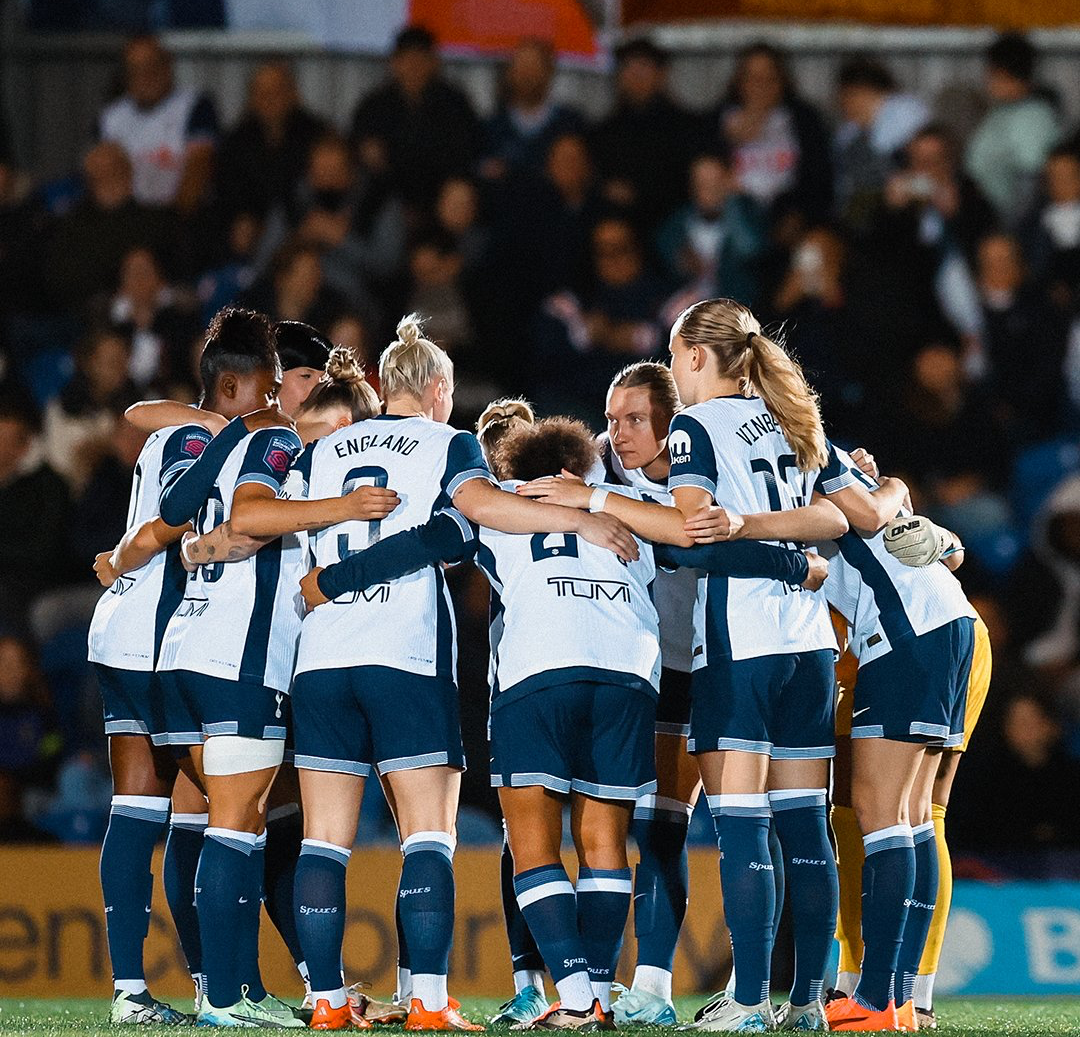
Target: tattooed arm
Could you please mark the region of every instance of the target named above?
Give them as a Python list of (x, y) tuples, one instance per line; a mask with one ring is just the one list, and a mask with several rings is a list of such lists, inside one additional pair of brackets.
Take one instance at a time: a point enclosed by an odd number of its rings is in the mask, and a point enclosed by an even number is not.
[(188, 572), (192, 572), (200, 565), (222, 562), (235, 562), (251, 557), (263, 546), (276, 538), (272, 537), (256, 538), (237, 533), (233, 530), (231, 521), (227, 520), (208, 533), (200, 535), (190, 532), (183, 535), (181, 542), (181, 556), (184, 567)]

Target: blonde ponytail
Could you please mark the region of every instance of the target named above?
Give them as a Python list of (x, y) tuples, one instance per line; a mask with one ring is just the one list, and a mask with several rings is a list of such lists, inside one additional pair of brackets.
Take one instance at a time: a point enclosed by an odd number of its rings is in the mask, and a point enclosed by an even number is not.
[(827, 462), (826, 440), (820, 415), (818, 394), (808, 383), (801, 367), (779, 344), (759, 333), (753, 333), (748, 340), (750, 357), (746, 377), (779, 425), (794, 451), (799, 469), (805, 471), (824, 468)]
[(760, 323), (747, 307), (731, 299), (710, 299), (693, 304), (680, 314), (672, 330), (688, 344), (707, 348), (716, 356), (719, 376), (739, 380), (742, 391), (759, 395), (794, 450), (799, 469), (803, 471), (824, 467), (827, 461), (826, 442), (816, 393), (808, 383), (801, 367), (774, 339), (763, 334)]
[(434, 343), (422, 337), (421, 318), (417, 313), (412, 313), (402, 318), (396, 328), (397, 340), (383, 351), (379, 361), (379, 377), (384, 400), (389, 400), (392, 396), (404, 395), (419, 398), (433, 381), (441, 377), (452, 383), (453, 377), (453, 364), (446, 352)]

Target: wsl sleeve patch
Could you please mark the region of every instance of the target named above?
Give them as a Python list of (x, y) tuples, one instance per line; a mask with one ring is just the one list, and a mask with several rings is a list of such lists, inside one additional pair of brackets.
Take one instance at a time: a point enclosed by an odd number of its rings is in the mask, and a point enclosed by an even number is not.
[(293, 455), (292, 444), (285, 440), (275, 438), (268, 446), (265, 452), (263, 461), (270, 470), (279, 474), (283, 474), (287, 472), (290, 466)]
[(248, 482), (258, 482), (277, 490), (281, 488), (295, 460), (303, 449), (299, 437), (290, 430), (271, 430), (258, 431), (252, 438), (239, 472), (236, 485)]
[(162, 453), (162, 464), (158, 483), (163, 487), (169, 484), (200, 457), (211, 440), (210, 432), (200, 426), (190, 425), (181, 428), (172, 433), (166, 443)]
[(196, 434), (187, 434), (181, 448), (181, 453), (194, 459), (200, 457), (209, 440)]

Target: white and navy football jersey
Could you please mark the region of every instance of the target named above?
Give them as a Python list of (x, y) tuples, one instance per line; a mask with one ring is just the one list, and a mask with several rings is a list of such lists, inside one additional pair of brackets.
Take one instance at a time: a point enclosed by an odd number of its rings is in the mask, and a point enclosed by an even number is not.
[[(789, 510), (808, 504), (814, 491), (831, 493), (851, 484), (854, 478), (832, 451), (826, 470), (799, 471), (794, 451), (760, 397), (718, 397), (692, 406), (673, 416), (668, 442), (671, 459), (670, 490), (689, 485), (707, 490), (719, 504), (741, 514)], [(823, 590), (814, 592), (772, 580), (710, 576), (699, 581), (694, 623), (693, 670), (707, 666), (710, 658), (742, 659), (836, 648)]]
[[(179, 543), (157, 554), (145, 565), (119, 577), (97, 603), (89, 631), (89, 661), (119, 669), (153, 671), (166, 625), (183, 596), (187, 575), (179, 559)], [(200, 456), (211, 439), (210, 433), (200, 425), (188, 424), (164, 429), (152, 433), (142, 448), (134, 470), (127, 520), (127, 529), (138, 526), (159, 516), (161, 494)]]
[[(694, 611), (698, 581), (704, 574), (695, 569), (681, 568), (671, 571), (658, 568), (653, 588), (653, 598), (660, 620), (660, 637), (663, 668), (689, 673), (692, 668), (692, 652), (694, 636)], [(642, 469), (625, 469), (605, 432), (597, 437), (601, 451), (600, 462), (595, 473), (590, 473), (589, 483), (608, 483), (635, 487), (651, 498), (670, 500), (667, 484), (654, 481), (647, 476)]]
[(216, 119), (210, 103), (192, 90), (176, 89), (153, 107), (142, 108), (129, 96), (125, 95), (112, 102), (102, 111), (98, 129), (102, 139), (119, 143), (129, 155), (132, 163), (134, 197), (144, 205), (168, 205), (173, 202), (181, 182), (189, 144), (201, 140), (212, 141), (216, 135)]
[[(243, 561), (203, 565), (190, 575), (183, 599), (166, 628), (158, 668), (162, 670), (185, 670), (229, 680), (253, 683), (287, 693), (292, 679), (303, 606), (298, 584), (305, 570), (302, 536), (290, 533), (262, 547), (255, 555)], [(215, 485), (197, 519), (196, 529), (205, 534), (230, 518), (235, 489), (250, 482), (271, 487), (280, 498), (305, 497), (305, 465), (295, 464), (303, 448), (294, 430), (282, 427), (259, 430), (244, 437), (225, 460)]]
[[(843, 615), (849, 626), (849, 645), (860, 666), (888, 653), (897, 640), (926, 633), (960, 618), (977, 616), (957, 579), (942, 563), (919, 567), (906, 566), (887, 552), (882, 531), (868, 537), (851, 530), (836, 541), (820, 548), (829, 560), (829, 573), (823, 589), (830, 604)], [(857, 479), (873, 491), (878, 484), (858, 470), (847, 453), (837, 448), (836, 453)]]
[[(650, 590), (656, 571), (651, 545), (638, 539), (640, 558), (626, 565), (613, 553), (572, 534), (506, 534), (481, 527), (476, 559), (494, 588), (492, 649), (493, 655), (492, 708), (540, 688), (576, 681), (598, 681), (621, 684), (656, 696), (660, 670), (659, 623)], [(635, 488), (611, 485), (604, 488), (639, 500), (643, 495)], [(511, 490), (520, 483), (508, 482), (503, 486)], [(671, 499), (662, 493), (661, 503)]]
[[(351, 521), (323, 529), (312, 537), (315, 565), (326, 567), (388, 536), (428, 522), (436, 511), (448, 507), (459, 488), (474, 478), (494, 482), (474, 435), (419, 416), (379, 415), (333, 433), (316, 443), (311, 466), (311, 497), (341, 496), (364, 484), (391, 488), (400, 496), (401, 504), (382, 522)], [(311, 612), (304, 620), (296, 672), (361, 666), (382, 666), (422, 675), (456, 678), (456, 635), (451, 598), (440, 568), (429, 568), (361, 592), (350, 592)]]

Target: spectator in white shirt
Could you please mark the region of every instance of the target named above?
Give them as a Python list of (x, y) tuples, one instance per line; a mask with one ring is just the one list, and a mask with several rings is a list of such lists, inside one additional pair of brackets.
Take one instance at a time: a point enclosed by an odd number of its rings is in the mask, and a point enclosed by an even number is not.
[(142, 36), (129, 40), (124, 53), (125, 93), (101, 110), (97, 130), (100, 139), (118, 142), (131, 158), (134, 176), (133, 187), (136, 200), (145, 205), (174, 206), (182, 213), (192, 213), (204, 202), (211, 177), (213, 152), (218, 132), (217, 116), (211, 100), (195, 91), (175, 87), (172, 57), (154, 37)]

